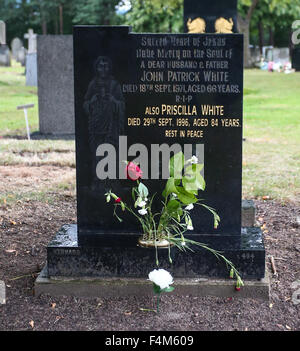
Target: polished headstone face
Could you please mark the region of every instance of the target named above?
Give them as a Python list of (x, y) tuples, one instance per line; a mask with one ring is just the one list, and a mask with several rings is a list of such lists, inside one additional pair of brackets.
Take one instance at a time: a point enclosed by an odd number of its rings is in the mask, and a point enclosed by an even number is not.
[[(129, 27), (74, 26), (74, 70), (77, 188), (78, 228), (79, 241), (86, 236), (97, 237), (97, 233), (116, 233), (139, 232), (140, 228), (134, 219), (126, 214), (122, 216), (123, 222), (119, 223), (113, 215), (113, 204), (106, 204), (104, 193), (111, 189), (129, 203), (133, 181), (125, 179), (107, 180), (100, 180), (96, 172), (97, 166), (103, 157), (96, 153), (99, 145), (110, 144), (120, 152), (117, 161), (135, 159), (125, 154), (132, 145), (139, 143), (144, 145), (149, 153), (149, 178), (151, 174), (150, 159), (152, 144), (182, 145), (191, 144), (194, 150), (200, 144), (204, 153), (204, 176), (206, 183), (206, 190), (198, 195), (206, 204), (216, 209), (221, 218), (220, 226), (217, 230), (213, 230), (213, 218), (209, 213), (198, 206), (191, 212), (194, 226), (194, 233), (217, 234), (239, 236), (241, 232), (241, 189), (242, 143), (243, 40), (240, 34), (142, 34), (130, 33)], [(160, 203), (159, 196), (167, 180), (157, 179), (143, 179), (152, 194), (157, 192), (157, 199), (154, 205), (159, 209)], [(119, 148), (120, 136), (127, 137), (127, 148)]]
[(198, 0), (184, 0), (184, 24), (185, 32), (194, 33), (237, 33), (237, 0)]

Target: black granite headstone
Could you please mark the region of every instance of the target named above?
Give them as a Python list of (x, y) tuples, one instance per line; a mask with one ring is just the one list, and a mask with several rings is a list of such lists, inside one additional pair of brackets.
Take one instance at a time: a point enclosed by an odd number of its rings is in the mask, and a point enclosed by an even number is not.
[(292, 69), (293, 67), (296, 71), (300, 71), (300, 47), (297, 47), (293, 49), (292, 54)]
[[(137, 143), (145, 145), (150, 155), (151, 145), (156, 144), (204, 144), (204, 177), (206, 181), (206, 189), (203, 196), (207, 204), (216, 209), (221, 218), (220, 227), (215, 231), (213, 224), (213, 217), (207, 216), (204, 209), (198, 208), (192, 212), (195, 233), (240, 235), (241, 223), (242, 105), (242, 35), (190, 35), (140, 34), (130, 33), (128, 27), (75, 27), (74, 34), (75, 102), (77, 161), (77, 186), (79, 242), (87, 240), (87, 233), (96, 237), (98, 232), (121, 232), (140, 231), (139, 225), (133, 217), (119, 223), (113, 216), (112, 206), (105, 205), (104, 193), (111, 188), (124, 199), (130, 197), (132, 184), (131, 180), (102, 181), (97, 179), (96, 168), (100, 158), (96, 156), (96, 148), (103, 143), (109, 143), (118, 148), (120, 134), (126, 136), (128, 147)], [(93, 101), (95, 95), (102, 92), (103, 96), (110, 90), (112, 95), (112, 103), (105, 106), (93, 109)], [(101, 80), (95, 72), (98, 62), (108, 63), (111, 70), (109, 78)], [(152, 194), (161, 192), (165, 184), (164, 180), (145, 180), (145, 184), (150, 188)], [(127, 159), (126, 153), (122, 159)]]
[(237, 33), (237, 0), (221, 0), (184, 0), (184, 26), (185, 32), (194, 33)]
[[(100, 160), (107, 156), (99, 154), (99, 146), (108, 144), (117, 149), (116, 162), (132, 159), (126, 154), (130, 147), (143, 144), (151, 159), (153, 145), (190, 145), (196, 150), (198, 145), (204, 152), (203, 158), (206, 187), (201, 196), (206, 204), (216, 209), (221, 219), (218, 229), (214, 229), (213, 217), (199, 207), (195, 208), (191, 213), (194, 229), (188, 237), (206, 243), (221, 251), (235, 263), (244, 277), (261, 278), (264, 274), (264, 250), (260, 231), (241, 231), (242, 124), (243, 60), (243, 37), (239, 34), (143, 34), (131, 33), (128, 26), (75, 26), (74, 31), (74, 70), (77, 190), (77, 227), (69, 226), (63, 227), (48, 247), (48, 270), (50, 275), (91, 276), (115, 276), (142, 277), (153, 267), (155, 260), (155, 250), (137, 247), (137, 239), (143, 233), (135, 219), (125, 215), (121, 224), (113, 215), (113, 204), (106, 204), (104, 193), (111, 189), (126, 202), (131, 196), (132, 180), (124, 179), (122, 167), (116, 170), (117, 179), (99, 179), (97, 169)], [(210, 252), (189, 255), (172, 248), (173, 264), (170, 268), (174, 276), (194, 277), (198, 275), (223, 276), (226, 269)], [(144, 169), (143, 180), (151, 192), (159, 195), (167, 180), (151, 178), (150, 159), (148, 170)], [(161, 249), (160, 261), (164, 268), (169, 266), (167, 250)], [(123, 137), (128, 145), (120, 146)], [(159, 200), (154, 206), (160, 206)]]

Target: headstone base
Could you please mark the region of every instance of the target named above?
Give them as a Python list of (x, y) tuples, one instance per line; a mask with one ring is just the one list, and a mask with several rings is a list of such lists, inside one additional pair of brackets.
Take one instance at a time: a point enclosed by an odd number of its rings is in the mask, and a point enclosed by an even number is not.
[(255, 204), (253, 200), (248, 200), (244, 199), (246, 200), (242, 200), (242, 204), (241, 223), (242, 227), (254, 227), (256, 223), (255, 224), (256, 209)]
[[(47, 248), (48, 275), (50, 278), (57, 277), (72, 277), (123, 278), (145, 278), (152, 269), (156, 268), (156, 248), (141, 248), (137, 244), (140, 233), (123, 233), (107, 234), (99, 232), (97, 240), (92, 246), (90, 240), (82, 246), (78, 244), (77, 231), (77, 224), (63, 225)], [(265, 274), (265, 252), (262, 234), (260, 228), (253, 227), (249, 228), (242, 228), (241, 236), (227, 236), (194, 234), (187, 237), (199, 242), (204, 243), (210, 247), (220, 251), (225, 257), (233, 262), (243, 279), (262, 279)], [(210, 251), (193, 245), (193, 251), (181, 251), (176, 248), (162, 248), (158, 249), (158, 258), (160, 266), (170, 271), (174, 278), (194, 278), (205, 277), (224, 278), (229, 276), (229, 270), (222, 259), (217, 259)], [(169, 254), (173, 262), (169, 263)]]
[[(36, 280), (34, 288), (34, 293), (36, 297), (42, 294), (48, 294), (52, 296), (70, 296), (94, 298), (96, 297), (111, 298), (131, 296), (150, 296), (153, 294), (152, 283), (146, 280), (147, 277), (143, 278), (90, 278), (82, 277), (78, 279), (62, 277), (55, 277), (49, 278), (48, 271), (46, 266)], [(269, 300), (269, 291), (270, 289), (269, 278), (266, 274), (265, 278), (258, 280), (244, 280), (245, 286), (239, 291), (235, 291), (234, 284), (230, 279), (222, 280), (203, 278), (180, 278), (175, 280), (174, 285), (175, 289), (174, 294), (181, 296), (186, 296), (186, 295), (198, 297), (210, 296), (244, 298), (251, 298)]]

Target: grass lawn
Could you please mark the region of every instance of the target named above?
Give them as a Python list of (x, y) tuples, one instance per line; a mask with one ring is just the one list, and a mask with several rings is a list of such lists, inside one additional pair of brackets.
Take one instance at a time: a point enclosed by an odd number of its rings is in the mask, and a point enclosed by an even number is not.
[(246, 70), (245, 74), (244, 117), (244, 136), (246, 140), (243, 145), (243, 196), (247, 198), (254, 197), (274, 198), (283, 201), (290, 200), (294, 202), (300, 202), (300, 81), (300, 72), (292, 74), (272, 73), (256, 70)]
[[(243, 198), (254, 198), (275, 199), (282, 202), (289, 201), (300, 203), (300, 73), (289, 74), (264, 72), (259, 70), (245, 70), (244, 99), (244, 136), (246, 140), (243, 144)], [(35, 107), (28, 110), (28, 114), (31, 132), (38, 130), (38, 110), (37, 87), (25, 87), (24, 68), (15, 63), (12, 68), (0, 67), (0, 136), (26, 136), (26, 130), (23, 111), (17, 111), (16, 107), (21, 104), (34, 103)], [(4, 137), (0, 141), (0, 165), (27, 165), (34, 166), (49, 165), (74, 167), (74, 141), (50, 140), (33, 140), (29, 143), (24, 140), (8, 139)]]
[(24, 114), (23, 110), (17, 110), (17, 106), (32, 103), (36, 106), (32, 108), (28, 109), (28, 118), (31, 132), (38, 131), (38, 104), (37, 87), (33, 87), (25, 86), (25, 68), (13, 60), (12, 63), (12, 67), (0, 67), (0, 136), (7, 135), (26, 135), (26, 128)]

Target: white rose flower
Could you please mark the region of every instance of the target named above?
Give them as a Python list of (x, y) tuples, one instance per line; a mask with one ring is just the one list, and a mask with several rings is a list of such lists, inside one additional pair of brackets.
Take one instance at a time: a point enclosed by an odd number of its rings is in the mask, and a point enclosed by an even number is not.
[(172, 284), (173, 284), (173, 278), (169, 272), (163, 269), (160, 269), (156, 270), (156, 269), (151, 272), (150, 272), (148, 276), (150, 281), (151, 281), (155, 284), (160, 287), (161, 290), (167, 288)]
[(147, 214), (147, 209), (141, 209), (139, 211), (138, 209), (138, 213), (141, 215), (143, 215)]
[(187, 230), (194, 230), (193, 226), (191, 225), (187, 225)]
[(187, 210), (192, 210), (194, 207), (194, 205), (192, 204), (190, 204), (184, 208)]

